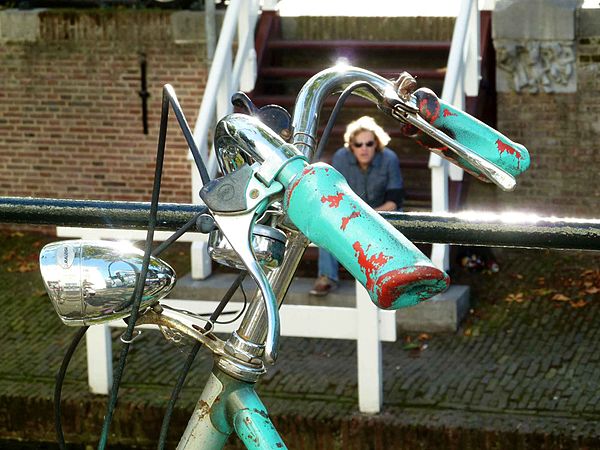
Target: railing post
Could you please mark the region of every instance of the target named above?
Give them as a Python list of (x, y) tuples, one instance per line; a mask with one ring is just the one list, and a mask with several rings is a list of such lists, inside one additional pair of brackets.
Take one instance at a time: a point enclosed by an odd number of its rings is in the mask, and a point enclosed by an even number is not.
[(254, 89), (257, 72), (256, 52), (254, 46), (254, 30), (257, 18), (259, 5), (257, 0), (249, 0), (242, 5), (238, 25), (238, 49), (233, 74), (233, 83), (243, 91), (250, 91)]
[(206, 49), (207, 60), (209, 64), (212, 62), (214, 56), (216, 44), (216, 25), (215, 2), (211, 0), (206, 2), (205, 3), (205, 15)]
[[(464, 110), (465, 102), (465, 95), (477, 96), (480, 75), (479, 60), (480, 35), (479, 26), (479, 12), (477, 0), (463, 0), (454, 28), (446, 75), (441, 98), (459, 108)], [(433, 154), (429, 158), (429, 166), (431, 170), (432, 202), (432, 212), (440, 213), (447, 212), (449, 208), (448, 178), (457, 181), (462, 180), (464, 171), (455, 165), (448, 166), (447, 162), (438, 156)], [(444, 244), (433, 244), (431, 258), (436, 266), (446, 271), (449, 267), (449, 246)]]
[[(432, 212), (437, 213), (443, 213), (449, 210), (448, 174), (449, 170), (449, 162), (440, 158), (439, 165), (432, 165), (431, 160), (429, 166), (431, 170), (432, 208)], [(435, 266), (442, 270), (449, 270), (449, 246), (446, 244), (432, 244), (431, 259)], [(431, 155), (437, 157), (437, 155)]]
[(466, 58), (464, 74), (464, 92), (466, 96), (478, 96), (481, 73), (481, 62), (480, 49), (481, 45), (480, 28), (480, 16), (477, 1), (471, 0), (470, 6), (467, 37), (467, 41), (465, 50)]

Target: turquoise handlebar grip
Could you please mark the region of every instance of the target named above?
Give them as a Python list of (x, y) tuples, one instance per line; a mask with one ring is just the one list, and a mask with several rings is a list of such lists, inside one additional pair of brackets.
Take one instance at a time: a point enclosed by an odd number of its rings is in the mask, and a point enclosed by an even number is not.
[(351, 190), (344, 177), (335, 169), (327, 164), (319, 163), (308, 165), (303, 161), (297, 160), (287, 165), (283, 176), (285, 185), (284, 206), (291, 221), (315, 244), (333, 254), (344, 267), (365, 287), (376, 306), (385, 309), (396, 309), (414, 305), (445, 290), (449, 284), (449, 275), (435, 267), (431, 261), (412, 243), (378, 214)]
[[(481, 157), (515, 177), (527, 170), (530, 164), (530, 158), (528, 150), (522, 145), (512, 141), (501, 133), (468, 114), (440, 99), (430, 89), (422, 88), (414, 92), (419, 110), (419, 115), (435, 127), (471, 150)], [(418, 141), (432, 151), (444, 158), (452, 162), (483, 181), (490, 181), (487, 177), (469, 163), (446, 147), (438, 143), (428, 141)], [(406, 134), (421, 134), (410, 125), (404, 129)]]

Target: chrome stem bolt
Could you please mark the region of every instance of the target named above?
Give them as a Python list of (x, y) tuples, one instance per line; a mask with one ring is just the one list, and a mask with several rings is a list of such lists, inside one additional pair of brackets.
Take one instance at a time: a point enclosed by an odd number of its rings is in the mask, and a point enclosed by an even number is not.
[(402, 72), (397, 79), (394, 84), (397, 93), (400, 98), (404, 101), (409, 101), (412, 94), (416, 89), (417, 85), (416, 79), (411, 75), (407, 72)]

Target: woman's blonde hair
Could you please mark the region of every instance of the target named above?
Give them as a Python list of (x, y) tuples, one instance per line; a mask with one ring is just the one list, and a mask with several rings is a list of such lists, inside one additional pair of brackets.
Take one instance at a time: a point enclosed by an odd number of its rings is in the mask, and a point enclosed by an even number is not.
[(376, 151), (381, 151), (389, 142), (391, 138), (375, 121), (374, 119), (368, 116), (364, 116), (348, 124), (344, 136), (344, 145), (349, 148), (352, 140), (359, 132), (368, 131), (373, 133), (377, 144)]

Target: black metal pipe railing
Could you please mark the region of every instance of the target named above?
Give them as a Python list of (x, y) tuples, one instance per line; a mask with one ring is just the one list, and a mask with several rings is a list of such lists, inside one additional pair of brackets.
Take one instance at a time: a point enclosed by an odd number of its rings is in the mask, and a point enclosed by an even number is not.
[[(482, 212), (466, 212), (462, 213), (438, 215), (431, 213), (382, 213), (382, 217), (412, 241), (423, 243), (445, 243), (457, 245), (471, 245), (499, 247), (544, 248), (591, 250), (600, 250), (600, 219), (588, 219), (543, 217), (516, 213), (496, 214)], [(89, 227), (124, 228), (146, 229), (151, 203), (137, 202), (103, 201), (0, 197), (0, 223)], [(158, 229), (174, 231), (184, 225), (196, 215), (206, 210), (203, 206), (188, 204), (160, 203), (158, 211)]]

